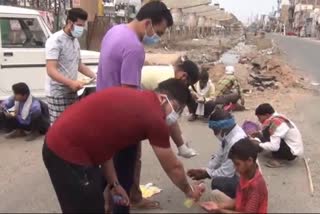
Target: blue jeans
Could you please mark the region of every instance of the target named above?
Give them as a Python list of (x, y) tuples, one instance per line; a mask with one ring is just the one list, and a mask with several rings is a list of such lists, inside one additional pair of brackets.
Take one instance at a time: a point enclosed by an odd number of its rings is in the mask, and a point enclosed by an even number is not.
[(236, 175), (232, 176), (234, 177), (217, 177), (212, 180), (212, 182), (211, 186), (212, 190), (218, 190), (224, 193), (231, 198), (235, 199), (237, 186), (239, 182), (239, 177)]

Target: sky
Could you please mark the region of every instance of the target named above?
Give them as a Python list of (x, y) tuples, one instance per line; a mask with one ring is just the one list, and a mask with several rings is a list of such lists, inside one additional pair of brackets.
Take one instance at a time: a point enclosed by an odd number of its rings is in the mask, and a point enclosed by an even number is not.
[(231, 12), (241, 21), (244, 23), (247, 23), (249, 18), (253, 15), (254, 18), (258, 13), (259, 15), (263, 14), (267, 14), (272, 11), (272, 9), (273, 5), (275, 10), (277, 7), (277, 0), (215, 0), (212, 2), (216, 3), (220, 3), (220, 7), (222, 7), (226, 9), (226, 11)]

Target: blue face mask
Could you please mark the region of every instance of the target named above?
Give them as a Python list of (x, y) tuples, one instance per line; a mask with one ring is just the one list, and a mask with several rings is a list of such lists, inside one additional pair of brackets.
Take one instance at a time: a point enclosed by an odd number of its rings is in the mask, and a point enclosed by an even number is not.
[(156, 44), (160, 42), (160, 37), (156, 34), (152, 35), (154, 36), (149, 36), (146, 34), (143, 39), (142, 42), (146, 45), (152, 45)]
[(74, 24), (73, 26), (74, 26), (72, 31), (71, 32), (72, 36), (76, 38), (80, 38), (82, 35), (84, 31), (84, 27), (82, 26), (78, 26)]

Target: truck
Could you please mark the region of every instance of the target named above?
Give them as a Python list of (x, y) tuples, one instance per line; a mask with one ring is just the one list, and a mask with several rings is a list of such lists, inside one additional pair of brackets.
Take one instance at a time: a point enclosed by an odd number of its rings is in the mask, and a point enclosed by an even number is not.
[[(0, 90), (0, 101), (3, 100), (12, 95), (12, 85), (19, 82), (25, 82), (30, 88), (32, 95), (39, 98), (45, 98), (46, 63), (45, 56), (45, 45), (46, 41), (52, 34), (39, 12), (35, 10), (23, 8), (7, 6), (0, 6)], [(97, 70), (100, 52), (81, 50), (81, 56), (82, 62), (92, 69), (95, 73)], [(85, 77), (79, 73), (79, 79), (85, 80)]]

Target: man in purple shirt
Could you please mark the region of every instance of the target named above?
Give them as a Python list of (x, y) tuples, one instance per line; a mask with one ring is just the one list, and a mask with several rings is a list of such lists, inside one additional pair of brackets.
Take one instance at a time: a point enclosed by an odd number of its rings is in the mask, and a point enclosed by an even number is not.
[[(20, 82), (22, 83), (17, 83), (12, 86), (14, 96), (9, 97), (8, 99), (1, 103), (0, 108), (0, 121), (3, 121), (5, 129), (13, 131), (6, 136), (7, 140), (8, 139), (19, 137), (25, 135), (25, 131), (29, 131), (31, 133), (27, 136), (26, 141), (31, 141), (37, 138), (41, 134), (45, 134), (48, 129), (50, 125), (49, 120), (49, 116), (47, 106), (37, 99), (32, 96), (30, 92), (29, 88), (26, 83)], [(14, 114), (9, 113), (9, 111), (12, 107), (14, 110)]]
[[(162, 1), (153, 1), (144, 4), (133, 21), (128, 24), (124, 24), (116, 26), (109, 30), (102, 41), (100, 59), (97, 77), (97, 92), (107, 88), (117, 86), (127, 87), (139, 89), (141, 84), (141, 71), (144, 64), (145, 57), (145, 53), (143, 44), (149, 45), (154, 44), (160, 41), (160, 36), (162, 36), (167, 28), (173, 25), (173, 20), (170, 11)], [(142, 198), (141, 192), (139, 188), (141, 165), (141, 144), (120, 152), (115, 156), (114, 161), (115, 167), (121, 184), (130, 195), (131, 205), (140, 208), (158, 208), (160, 204)], [(130, 209), (127, 207), (113, 206), (113, 212), (118, 213), (127, 213)], [(129, 173), (127, 169), (134, 169)], [(124, 124), (125, 121), (118, 121)], [(127, 110), (130, 111), (129, 105)]]

